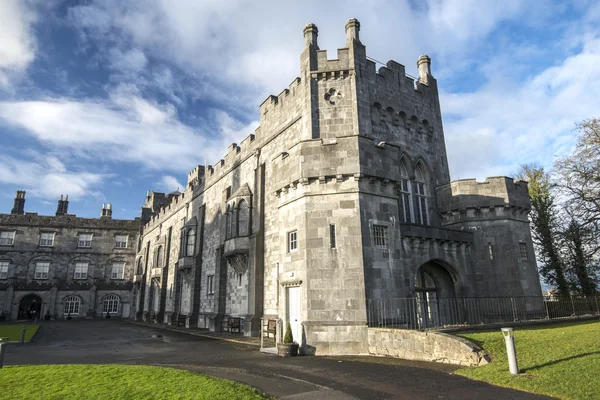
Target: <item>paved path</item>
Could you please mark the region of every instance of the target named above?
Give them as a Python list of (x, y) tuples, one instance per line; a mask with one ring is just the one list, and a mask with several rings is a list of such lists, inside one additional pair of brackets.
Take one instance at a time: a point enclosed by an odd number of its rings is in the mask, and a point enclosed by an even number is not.
[[(395, 359), (363, 357), (306, 357), (284, 358), (261, 353), (253, 346), (133, 324), (116, 320), (86, 320), (44, 323), (31, 344), (9, 345), (4, 364), (120, 363), (170, 366), (243, 382), (279, 398), (288, 399), (525, 399), (540, 399), (545, 398), (517, 391), (500, 388), (451, 374), (453, 367), (441, 364), (409, 362)], [(159, 339), (152, 335), (163, 335)]]

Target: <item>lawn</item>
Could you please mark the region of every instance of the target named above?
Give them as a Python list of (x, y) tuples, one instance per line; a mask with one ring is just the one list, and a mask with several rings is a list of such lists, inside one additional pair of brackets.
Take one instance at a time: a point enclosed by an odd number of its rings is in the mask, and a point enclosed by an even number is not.
[(252, 387), (235, 382), (176, 369), (148, 366), (120, 365), (40, 365), (38, 366), (11, 366), (0, 369), (0, 399), (124, 399), (263, 399), (270, 398)]
[(460, 369), (456, 373), (471, 378), (488, 382), (493, 384), (566, 399), (600, 399), (600, 330), (600, 321), (571, 323), (545, 327), (515, 329), (515, 344), (520, 373), (517, 377), (509, 373), (504, 339), (500, 330), (494, 332), (462, 334), (456, 335), (477, 343), (491, 353), (493, 360), (488, 366)]
[[(0, 337), (8, 337), (10, 341), (20, 341), (22, 326), (23, 328), (23, 324), (11, 324), (9, 325), (0, 325)], [(30, 341), (39, 328), (39, 325), (35, 324), (26, 325), (25, 341)]]

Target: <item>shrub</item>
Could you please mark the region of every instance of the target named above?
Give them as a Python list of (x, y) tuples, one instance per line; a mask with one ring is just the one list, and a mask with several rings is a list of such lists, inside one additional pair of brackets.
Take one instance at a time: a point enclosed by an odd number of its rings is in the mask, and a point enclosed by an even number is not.
[(293, 336), (291, 328), (291, 324), (288, 322), (286, 327), (286, 331), (284, 336), (283, 343), (288, 344), (290, 344), (294, 342)]

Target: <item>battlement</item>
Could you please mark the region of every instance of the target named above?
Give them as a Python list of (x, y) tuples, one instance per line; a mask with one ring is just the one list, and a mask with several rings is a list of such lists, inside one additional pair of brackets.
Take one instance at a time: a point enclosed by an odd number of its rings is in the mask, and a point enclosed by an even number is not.
[(203, 179), (205, 171), (205, 167), (201, 165), (198, 165), (192, 169), (188, 174), (187, 186), (193, 185), (198, 183)]
[(32, 226), (43, 227), (44, 229), (63, 228), (96, 229), (95, 228), (105, 229), (128, 230), (139, 230), (140, 222), (139, 216), (132, 220), (118, 220), (110, 218), (84, 218), (71, 214), (55, 216), (43, 216), (29, 212), (22, 215), (18, 214), (0, 214), (0, 226), (8, 227), (9, 226)]
[(439, 212), (444, 213), (470, 209), (502, 207), (514, 207), (526, 210), (530, 210), (530, 200), (527, 183), (523, 181), (515, 181), (511, 178), (499, 176), (501, 177), (489, 177), (483, 182), (477, 182), (476, 179), (467, 179), (454, 181), (444, 185), (438, 186), (436, 190)]
[(287, 115), (294, 114), (295, 110), (299, 110), (299, 104), (302, 100), (301, 94), (304, 92), (301, 83), (301, 78), (296, 77), (287, 88), (282, 90), (278, 96), (270, 95), (259, 105), (260, 115), (260, 125), (263, 126), (271, 127)]

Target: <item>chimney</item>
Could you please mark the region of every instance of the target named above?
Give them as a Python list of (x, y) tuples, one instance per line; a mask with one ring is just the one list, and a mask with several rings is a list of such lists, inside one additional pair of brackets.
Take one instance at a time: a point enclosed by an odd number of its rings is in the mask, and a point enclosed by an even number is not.
[(112, 218), (112, 204), (110, 203), (104, 204), (103, 202), (101, 212), (100, 218)]
[(350, 18), (347, 22), (345, 26), (347, 43), (348, 44), (352, 43), (354, 41), (360, 42), (359, 38), (360, 24), (358, 20), (354, 18)]
[(56, 214), (56, 216), (65, 215), (67, 214), (68, 210), (68, 194), (63, 201), (63, 195), (61, 195), (59, 201), (58, 199), (58, 204)]
[(25, 196), (26, 192), (22, 190), (18, 190), (16, 193), (16, 196), (14, 200), (14, 205), (12, 211), (11, 209), (11, 214), (14, 214), (23, 215), (24, 213)]
[(431, 71), (431, 59), (427, 55), (423, 55), (418, 58), (417, 63), (418, 70), (419, 74), (419, 81), (425, 85), (429, 85), (429, 78), (432, 78)]

